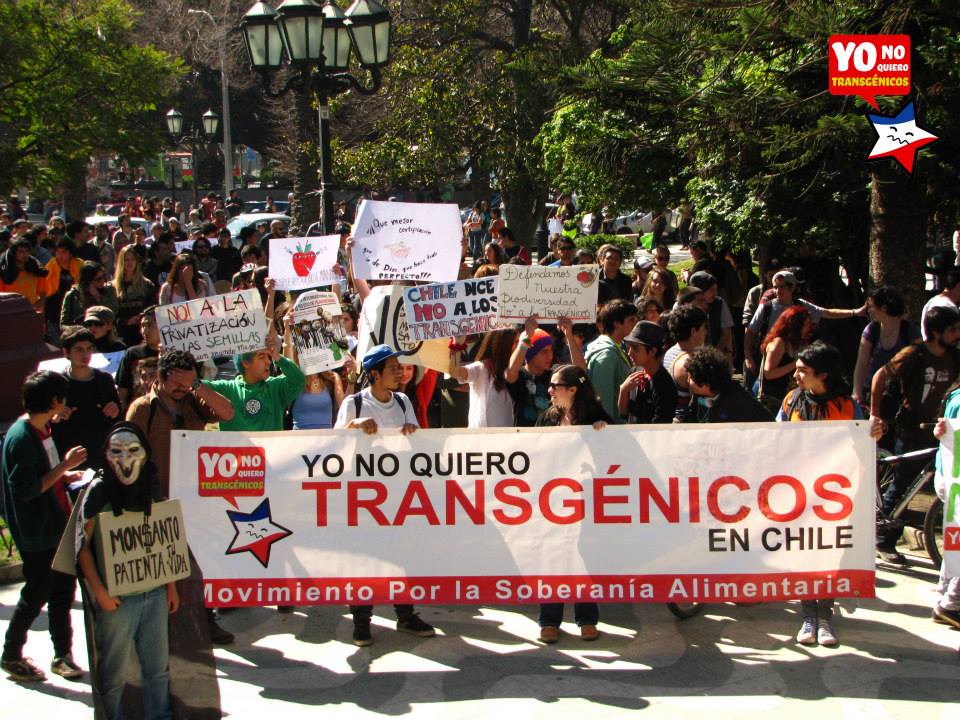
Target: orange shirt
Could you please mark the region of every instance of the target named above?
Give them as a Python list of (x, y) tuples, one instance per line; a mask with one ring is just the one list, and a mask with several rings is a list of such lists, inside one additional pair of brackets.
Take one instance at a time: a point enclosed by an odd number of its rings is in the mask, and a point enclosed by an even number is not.
[[(48, 297), (57, 293), (60, 285), (60, 277), (63, 270), (54, 257), (44, 266), (48, 271), (48, 275), (44, 279), (45, 283), (44, 294)], [(75, 257), (71, 259), (69, 266), (69, 272), (72, 277), (75, 284), (79, 282), (79, 272), (83, 261)]]
[(46, 278), (41, 278), (31, 273), (21, 271), (16, 278), (13, 283), (7, 284), (0, 280), (0, 292), (10, 292), (20, 294), (27, 298), (32, 305), (36, 305), (40, 298), (46, 296)]

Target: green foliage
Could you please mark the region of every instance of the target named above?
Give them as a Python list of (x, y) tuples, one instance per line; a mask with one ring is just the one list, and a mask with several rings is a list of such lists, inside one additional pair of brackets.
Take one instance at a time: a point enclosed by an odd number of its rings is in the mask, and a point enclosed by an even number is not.
[(136, 162), (163, 147), (161, 113), (158, 107), (180, 71), (180, 63), (148, 46), (138, 45), (133, 12), (124, 0), (19, 0), (0, 4), (0, 27), (6, 28), (0, 51), (0, 189), (9, 190), (23, 184), (39, 190), (52, 190), (96, 152), (112, 152)]
[(628, 259), (632, 257), (636, 246), (636, 238), (632, 236), (628, 236), (604, 234), (597, 234), (593, 235), (581, 235), (576, 237), (574, 241), (578, 248), (584, 248), (596, 255), (597, 250), (603, 245), (608, 244), (614, 245), (620, 249), (624, 258)]

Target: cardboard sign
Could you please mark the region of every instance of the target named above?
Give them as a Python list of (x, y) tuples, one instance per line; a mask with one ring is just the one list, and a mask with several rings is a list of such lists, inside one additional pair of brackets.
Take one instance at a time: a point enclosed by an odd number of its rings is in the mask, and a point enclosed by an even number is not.
[[(99, 370), (109, 373), (115, 377), (125, 351), (119, 351), (110, 353), (94, 353), (91, 358), (90, 367)], [(38, 370), (49, 370), (54, 372), (63, 373), (70, 367), (70, 363), (69, 358), (56, 358), (43, 361), (38, 364)]]
[[(172, 435), (171, 484), (182, 502), (194, 554), (203, 569), (207, 606), (235, 605), (379, 603), (686, 602), (780, 602), (796, 598), (871, 597), (874, 593), (874, 445), (865, 422), (613, 426), (597, 431), (590, 427), (430, 429), (403, 436), (399, 429), (387, 429), (370, 436), (358, 431), (228, 432), (175, 431)], [(236, 511), (222, 497), (203, 495), (204, 447), (263, 452), (265, 477), (258, 490), (236, 497)]]
[(445, 338), (488, 332), (500, 327), (496, 319), (498, 282), (496, 276), (480, 279), (469, 279), (456, 282), (426, 285), (404, 288), (403, 296), (409, 336), (414, 340)]
[(443, 372), (450, 372), (451, 363), (448, 340), (415, 340), (410, 336), (404, 304), (403, 295), (404, 288), (399, 286), (380, 286), (372, 289), (362, 306), (358, 329), (359, 338), (356, 356), (359, 364), (366, 352), (372, 347), (379, 344), (386, 344), (401, 352), (399, 359), (401, 363), (419, 365)]
[(943, 481), (943, 545), (942, 560), (947, 578), (960, 575), (960, 456), (958, 440), (960, 440), (960, 419), (947, 419), (947, 431), (941, 439), (938, 462), (938, 473), (941, 477), (936, 478), (936, 482)]
[(909, 35), (831, 35), (828, 41), (829, 71), (828, 87), (831, 95), (858, 95), (879, 111), (875, 95), (906, 95), (910, 93), (911, 79), (911, 39)]
[(354, 274), (359, 279), (408, 279), (441, 282), (457, 279), (460, 265), (462, 230), (458, 206), (453, 204), (401, 203), (365, 200), (360, 205), (353, 229), (354, 245), (352, 251)]
[(147, 591), (191, 575), (185, 525), (179, 499), (152, 503), (150, 516), (146, 518), (142, 512), (127, 511), (117, 516), (110, 510), (97, 515), (96, 536), (99, 566), (105, 586), (110, 596), (120, 596)]
[(595, 320), (598, 291), (599, 267), (595, 265), (585, 265), (561, 267), (525, 266), (506, 264), (500, 266), (499, 283), (498, 318), (505, 323), (522, 322), (535, 313), (540, 323), (555, 323), (564, 316), (575, 322), (591, 322)]
[(346, 335), (341, 320), (341, 307), (338, 297), (332, 292), (309, 291), (299, 297), (294, 306), (293, 326), (291, 333), (301, 370), (306, 374), (318, 373), (342, 366), (349, 352)]
[(268, 327), (259, 293), (256, 289), (230, 291), (224, 294), (161, 306), (157, 308), (156, 316), (162, 348), (189, 351), (197, 361), (255, 351), (266, 347)]
[(335, 270), (340, 239), (339, 235), (287, 238), (271, 238), (269, 252), (269, 276), (274, 279), (278, 290), (299, 290), (335, 284), (342, 278)]

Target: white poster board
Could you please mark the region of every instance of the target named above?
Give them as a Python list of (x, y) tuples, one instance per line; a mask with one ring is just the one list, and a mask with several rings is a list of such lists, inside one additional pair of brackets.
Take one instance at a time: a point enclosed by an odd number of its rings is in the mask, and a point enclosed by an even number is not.
[[(91, 358), (90, 367), (94, 369), (100, 370), (108, 373), (115, 377), (125, 351), (119, 351), (110, 353), (94, 353)], [(47, 370), (60, 373), (65, 372), (70, 366), (70, 360), (64, 357), (41, 361), (38, 365), (38, 370)]]
[(150, 516), (145, 518), (142, 512), (126, 511), (117, 516), (110, 510), (97, 515), (96, 530), (96, 542), (102, 579), (111, 597), (141, 593), (189, 576), (191, 568), (184, 521), (179, 499), (152, 503)]
[(271, 238), (269, 250), (269, 277), (275, 279), (277, 290), (300, 290), (339, 283), (341, 277), (335, 270), (340, 239), (339, 235), (287, 238)]
[(157, 307), (156, 316), (162, 348), (189, 351), (197, 361), (259, 350), (266, 346), (268, 327), (259, 293), (256, 289), (247, 289)]
[(552, 218), (548, 223), (548, 228), (549, 238), (556, 234), (562, 235), (564, 231), (564, 227), (563, 222), (556, 218)]
[(445, 338), (490, 332), (501, 327), (496, 319), (497, 307), (498, 277), (494, 276), (480, 279), (469, 279), (456, 282), (425, 285), (404, 288), (403, 296), (409, 336), (414, 340)]
[(499, 267), (498, 319), (505, 323), (523, 322), (527, 318), (535, 314), (540, 323), (554, 323), (565, 317), (575, 322), (595, 322), (600, 268), (595, 265), (578, 265), (562, 267), (526, 266), (506, 264)]
[(440, 282), (457, 279), (460, 266), (462, 230), (458, 206), (453, 204), (403, 203), (364, 200), (360, 205), (353, 229), (354, 243), (352, 253), (354, 274), (359, 279), (389, 280), (406, 279)]
[(936, 478), (938, 483), (942, 480), (944, 488), (943, 525), (943, 547), (942, 560), (947, 578), (960, 575), (960, 457), (957, 440), (960, 439), (960, 419), (947, 419), (947, 433), (941, 438), (940, 451), (940, 469), (942, 476)]
[(182, 241), (175, 241), (175, 254), (179, 254), (185, 252), (192, 252), (195, 240), (184, 240)]
[(362, 306), (358, 329), (358, 344), (356, 357), (359, 364), (367, 351), (372, 347), (379, 344), (386, 344), (402, 353), (398, 358), (401, 363), (419, 365), (443, 372), (450, 372), (450, 358), (449, 341), (445, 339), (420, 341), (412, 339), (409, 332), (403, 298), (404, 288), (399, 286), (379, 286), (372, 289)]
[(292, 340), (297, 351), (298, 364), (305, 374), (318, 373), (342, 366), (349, 353), (347, 339), (341, 320), (341, 308), (338, 297), (332, 292), (309, 291), (299, 296), (294, 306), (293, 325), (291, 329)]

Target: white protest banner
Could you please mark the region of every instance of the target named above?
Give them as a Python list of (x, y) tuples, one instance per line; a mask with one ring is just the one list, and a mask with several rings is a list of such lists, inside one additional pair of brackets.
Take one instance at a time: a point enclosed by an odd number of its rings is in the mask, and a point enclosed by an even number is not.
[(941, 438), (940, 455), (944, 486), (943, 525), (943, 545), (942, 560), (947, 577), (957, 577), (960, 573), (960, 500), (960, 455), (957, 451), (960, 437), (960, 419), (947, 419), (947, 433)]
[(345, 430), (260, 433), (173, 432), (171, 488), (181, 499), (194, 554), (204, 571), (208, 606), (350, 603), (504, 603), (550, 601), (733, 601), (772, 602), (798, 598), (869, 597), (874, 595), (874, 447), (865, 421), (822, 423), (627, 426), (457, 430), (422, 430), (407, 436), (384, 428), (374, 435)]
[(593, 265), (579, 265), (562, 267), (526, 266), (506, 264), (499, 267), (498, 318), (505, 323), (522, 322), (535, 313), (540, 323), (555, 323), (558, 319), (566, 317), (575, 322), (595, 321), (600, 267)]
[(152, 503), (150, 516), (145, 518), (142, 512), (127, 511), (117, 516), (111, 511), (99, 513), (96, 524), (96, 542), (102, 579), (110, 596), (117, 596), (144, 592), (190, 575), (190, 565), (185, 526), (180, 501), (176, 499)]
[(197, 361), (254, 351), (265, 347), (267, 340), (267, 324), (259, 294), (256, 289), (227, 292), (223, 294), (158, 307), (156, 313), (162, 348), (189, 351)]
[(359, 279), (409, 279), (441, 282), (457, 279), (460, 265), (462, 230), (458, 206), (453, 204), (403, 203), (364, 200), (359, 206), (353, 230), (354, 244), (352, 250), (354, 274)]
[(293, 325), (290, 332), (297, 352), (298, 364), (305, 374), (317, 373), (342, 366), (348, 353), (346, 335), (341, 320), (341, 307), (338, 297), (332, 292), (309, 291), (299, 296), (294, 306)]
[(497, 309), (497, 277), (470, 279), (454, 282), (403, 288), (404, 305), (410, 339), (421, 340), (456, 337), (463, 335), (485, 333), (500, 327), (496, 319)]
[(548, 232), (550, 237), (556, 234), (563, 235), (564, 229), (563, 222), (556, 218), (552, 218), (548, 223)]
[(269, 249), (269, 276), (274, 279), (278, 290), (300, 290), (338, 283), (341, 277), (335, 270), (340, 239), (339, 235), (293, 238), (271, 238)]
[[(118, 370), (124, 351), (119, 351), (110, 353), (94, 353), (91, 358), (90, 367), (94, 369), (101, 370), (115, 376)], [(64, 357), (41, 361), (38, 365), (38, 370), (49, 370), (55, 372), (64, 372), (70, 367), (70, 360)]]
[(402, 353), (398, 358), (401, 363), (418, 365), (444, 372), (450, 372), (451, 362), (448, 340), (413, 340), (410, 335), (403, 299), (404, 288), (399, 286), (381, 286), (372, 288), (362, 305), (358, 328), (358, 343), (356, 356), (359, 363), (370, 348), (379, 344), (386, 344)]
[(175, 241), (175, 254), (179, 254), (185, 252), (192, 252), (195, 240), (185, 240), (183, 241)]

